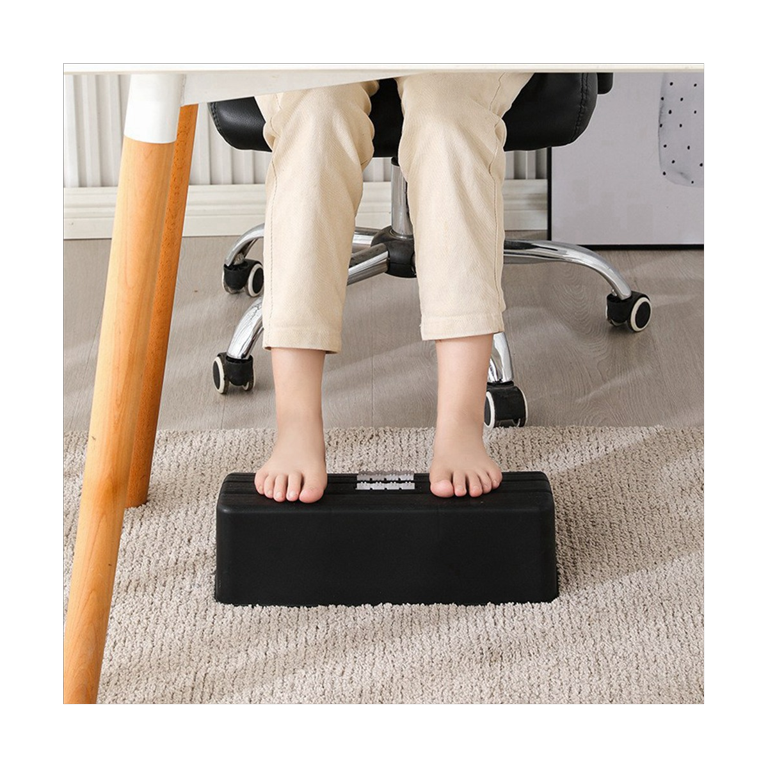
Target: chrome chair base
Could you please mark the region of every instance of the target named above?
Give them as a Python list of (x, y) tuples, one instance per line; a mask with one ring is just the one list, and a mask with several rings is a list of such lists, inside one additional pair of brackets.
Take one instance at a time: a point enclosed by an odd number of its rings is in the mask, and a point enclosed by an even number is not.
[[(224, 395), (231, 385), (251, 390), (254, 382), (252, 350), (263, 330), (262, 317), (263, 265), (257, 260), (247, 258), (251, 249), (264, 235), (264, 224), (259, 224), (240, 237), (225, 259), (222, 281), (226, 292), (237, 293), (245, 289), (255, 300), (237, 325), (226, 352), (216, 356), (213, 368), (214, 386)], [(646, 295), (634, 291), (616, 269), (599, 255), (583, 247), (557, 242), (504, 239), (504, 264), (541, 263), (570, 263), (586, 267), (600, 274), (612, 288), (607, 300), (606, 318), (614, 326), (625, 325), (635, 332), (643, 331), (650, 321), (652, 310), (650, 299)], [(408, 212), (406, 183), (394, 159), (392, 169), (392, 225), (383, 229), (357, 228), (353, 237), (348, 280), (348, 286), (382, 273), (403, 277), (416, 277), (412, 229)], [(523, 426), (528, 418), (526, 398), (514, 382), (511, 354), (505, 332), (494, 334), (487, 379), (488, 385), (485, 410), (486, 427)]]

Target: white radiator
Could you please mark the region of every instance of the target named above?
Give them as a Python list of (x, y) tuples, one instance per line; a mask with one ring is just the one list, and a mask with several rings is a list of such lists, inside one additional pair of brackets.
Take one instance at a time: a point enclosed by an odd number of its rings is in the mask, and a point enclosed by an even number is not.
[[(65, 237), (108, 237), (111, 231), (111, 209), (118, 180), (124, 121), (130, 77), (119, 75), (69, 75), (64, 77), (64, 173)], [(241, 223), (254, 219), (243, 212), (234, 215), (225, 211), (227, 205), (245, 207), (254, 204), (253, 217), (260, 215), (261, 190), (271, 155), (267, 153), (238, 151), (229, 146), (217, 132), (205, 105), (200, 105), (190, 179), (190, 207), (185, 235), (238, 234)], [(504, 189), (507, 208), (505, 227), (517, 229), (546, 229), (546, 151), (532, 152), (511, 152), (507, 154), (507, 182)], [(361, 214), (367, 220), (362, 226), (377, 226), (376, 221), (386, 223), (389, 203), (378, 184), (390, 180), (390, 161), (386, 158), (374, 158), (364, 172), (365, 189)]]

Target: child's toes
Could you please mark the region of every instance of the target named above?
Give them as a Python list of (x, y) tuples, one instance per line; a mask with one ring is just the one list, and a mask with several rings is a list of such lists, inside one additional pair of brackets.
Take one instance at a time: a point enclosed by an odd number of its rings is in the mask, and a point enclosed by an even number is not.
[(319, 500), (323, 495), (327, 482), (327, 474), (308, 473), (304, 476), (302, 489), (299, 498), (302, 502), (311, 503)]
[(302, 475), (298, 472), (293, 472), (289, 475), (287, 489), (287, 499), (290, 501), (296, 501), (299, 497), (302, 487)]
[(449, 497), (454, 495), (454, 488), (451, 477), (451, 471), (442, 469), (435, 469), (430, 475), (430, 489), (433, 494), (442, 497)]

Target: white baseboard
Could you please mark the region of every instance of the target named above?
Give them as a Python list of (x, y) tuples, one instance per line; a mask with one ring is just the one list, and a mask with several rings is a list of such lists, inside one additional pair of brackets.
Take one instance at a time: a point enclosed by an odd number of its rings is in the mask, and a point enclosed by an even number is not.
[[(264, 219), (265, 201), (264, 185), (211, 185), (207, 186), (191, 186), (189, 190), (183, 236), (238, 236)], [(112, 188), (64, 188), (64, 239), (106, 239), (111, 238), (117, 189)], [(503, 188), (505, 211), (505, 230), (547, 230), (547, 180), (506, 180)], [(390, 223), (390, 205), (391, 195), (389, 182), (366, 182), (357, 219), (358, 226), (382, 228)]]

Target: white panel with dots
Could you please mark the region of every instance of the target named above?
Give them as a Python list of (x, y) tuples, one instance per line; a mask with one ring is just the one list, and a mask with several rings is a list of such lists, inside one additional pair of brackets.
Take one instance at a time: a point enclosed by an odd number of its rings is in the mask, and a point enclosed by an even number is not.
[(663, 76), (660, 97), (658, 144), (661, 173), (669, 181), (678, 185), (704, 187), (704, 101), (703, 73), (668, 73)]

